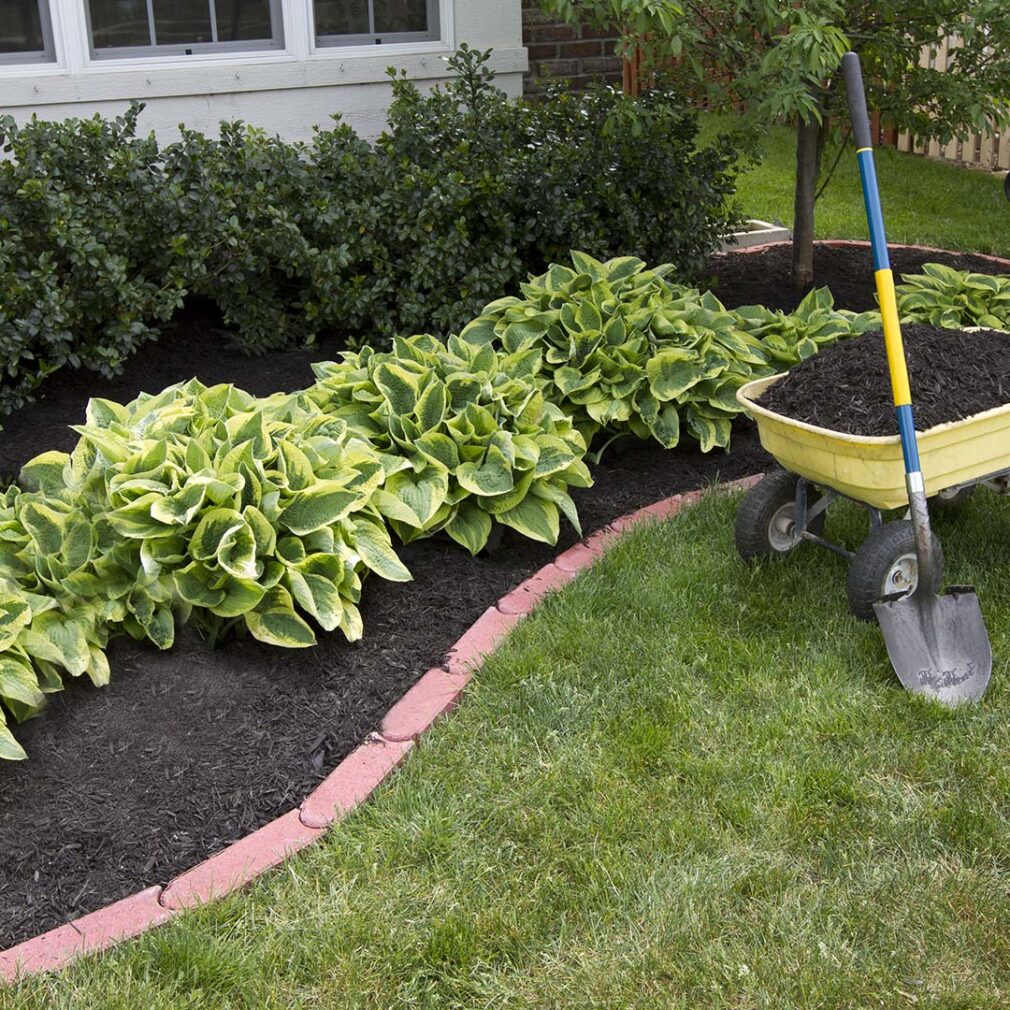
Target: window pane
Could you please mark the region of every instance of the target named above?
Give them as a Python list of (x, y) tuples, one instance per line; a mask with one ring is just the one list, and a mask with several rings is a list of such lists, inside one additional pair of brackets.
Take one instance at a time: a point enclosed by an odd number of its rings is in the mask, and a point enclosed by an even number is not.
[(39, 52), (45, 48), (43, 39), (40, 13), (38, 0), (0, 0), (0, 53)]
[(92, 34), (92, 43), (95, 49), (129, 46), (148, 46), (151, 41), (145, 0), (89, 0)]
[(208, 0), (155, 0), (154, 5), (156, 37), (158, 45), (171, 44), (204, 43), (213, 41)]
[(370, 31), (367, 0), (316, 0), (315, 7), (316, 35), (343, 35), (366, 34)]
[(374, 0), (375, 33), (423, 32), (427, 31), (427, 0)]
[(218, 36), (219, 41), (268, 40), (273, 37), (269, 0), (217, 0), (216, 5)]

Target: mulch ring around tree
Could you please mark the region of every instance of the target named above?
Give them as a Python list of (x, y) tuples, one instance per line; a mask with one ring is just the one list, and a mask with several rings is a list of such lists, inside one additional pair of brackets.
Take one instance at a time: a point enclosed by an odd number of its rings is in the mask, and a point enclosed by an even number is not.
[[(884, 436), (898, 434), (888, 369), (880, 331), (871, 331), (827, 348), (791, 369), (787, 375), (768, 388), (757, 401), (760, 405), (779, 414), (820, 427), (862, 436)], [(902, 332), (917, 429), (921, 431), (1001, 406), (1010, 401), (1010, 335), (993, 329), (970, 332), (919, 324), (902, 326)]]
[[(213, 649), (184, 628), (168, 653), (121, 638), (109, 650), (113, 681), (103, 690), (72, 681), (41, 716), (15, 729), (30, 760), (0, 767), (0, 949), (177, 874), (297, 805), (379, 723), (386, 710), (430, 667), (439, 664), (450, 646), (488, 606), (578, 538), (566, 527), (556, 548), (507, 535), (498, 552), (473, 559), (453, 544), (434, 539), (403, 547), (400, 554), (416, 578), (406, 585), (367, 580), (363, 596), (364, 638), (350, 645), (340, 635), (321, 635), (318, 647), (291, 652), (240, 639)], [(160, 340), (143, 348), (115, 380), (83, 372), (58, 374), (45, 385), (45, 398), (4, 420), (0, 441), (0, 473), (15, 475), (27, 459), (47, 449), (70, 449), (77, 438), (66, 426), (80, 421), (89, 395), (123, 401), (195, 375), (208, 384), (228, 381), (259, 395), (311, 383), (310, 362), (335, 355), (335, 345), (249, 359), (236, 350), (214, 320), (191, 311), (167, 326)], [(585, 534), (642, 505), (718, 479), (731, 480), (768, 467), (751, 424), (736, 423), (731, 452), (702, 455), (689, 445), (668, 452), (647, 445), (608, 455), (594, 470), (597, 485), (576, 495)], [(786, 280), (770, 283), (773, 263), (788, 264), (788, 251), (714, 257), (719, 297), (730, 305), (760, 302), (785, 308), (799, 299)], [(872, 275), (867, 249), (831, 250), (817, 283), (870, 292)], [(912, 265), (895, 256), (896, 273), (932, 260), (993, 273), (985, 261), (928, 254)], [(837, 299), (841, 307), (868, 308), (864, 301)]]

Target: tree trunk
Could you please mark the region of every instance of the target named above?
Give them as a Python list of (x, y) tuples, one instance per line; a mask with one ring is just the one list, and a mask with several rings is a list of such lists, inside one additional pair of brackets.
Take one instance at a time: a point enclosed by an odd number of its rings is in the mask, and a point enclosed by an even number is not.
[(792, 282), (797, 289), (808, 289), (814, 281), (813, 258), (814, 216), (815, 198), (822, 154), (826, 137), (826, 128), (815, 120), (808, 123), (799, 123), (797, 128), (796, 173), (792, 257)]

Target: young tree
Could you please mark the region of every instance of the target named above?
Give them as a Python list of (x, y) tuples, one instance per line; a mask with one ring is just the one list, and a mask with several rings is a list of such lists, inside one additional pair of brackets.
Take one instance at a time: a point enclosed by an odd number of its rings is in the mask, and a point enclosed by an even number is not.
[[(992, 132), (1010, 126), (1010, 2), (1003, 0), (795, 0), (542, 0), (544, 10), (620, 34), (619, 54), (639, 53), (645, 73), (666, 76), (713, 107), (734, 103), (759, 124), (785, 120), (796, 130), (796, 159), (793, 282), (803, 288), (812, 283), (814, 210), (826, 141), (848, 121), (840, 56), (851, 47), (861, 55), (869, 105), (891, 126), (943, 142), (973, 129)], [(946, 72), (920, 65), (922, 54), (946, 41), (950, 50)]]

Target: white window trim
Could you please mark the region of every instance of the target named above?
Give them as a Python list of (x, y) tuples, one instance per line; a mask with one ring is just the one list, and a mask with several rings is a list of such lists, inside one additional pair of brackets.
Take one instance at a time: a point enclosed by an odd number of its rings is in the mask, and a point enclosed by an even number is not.
[[(316, 46), (310, 0), (281, 0), (284, 36), (284, 50), (207, 53), (188, 56), (151, 56), (117, 59), (91, 57), (82, 0), (50, 0), (55, 62), (0, 66), (0, 107), (8, 109), (104, 101), (232, 93), (386, 82), (386, 68), (394, 63), (414, 79), (437, 79), (449, 76), (445, 60), (456, 48), (454, 4), (468, 0), (438, 0), (440, 38), (435, 40), (366, 46)], [(528, 67), (525, 48), (496, 48), (490, 66), (499, 74), (521, 73)]]

